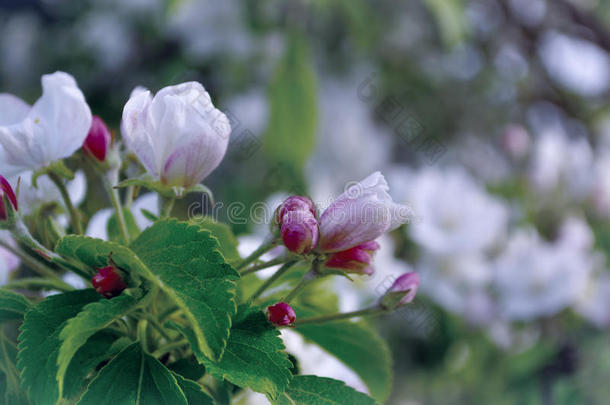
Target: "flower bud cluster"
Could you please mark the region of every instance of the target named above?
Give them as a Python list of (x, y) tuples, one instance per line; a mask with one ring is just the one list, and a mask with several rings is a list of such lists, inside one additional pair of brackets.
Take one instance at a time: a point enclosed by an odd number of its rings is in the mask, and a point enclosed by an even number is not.
[(280, 232), (282, 240), (287, 249), (292, 252), (298, 254), (306, 254), (312, 251), (317, 245), (319, 233), (314, 204), (309, 198), (300, 196), (292, 196), (285, 201), (277, 210), (277, 221), (280, 227)]

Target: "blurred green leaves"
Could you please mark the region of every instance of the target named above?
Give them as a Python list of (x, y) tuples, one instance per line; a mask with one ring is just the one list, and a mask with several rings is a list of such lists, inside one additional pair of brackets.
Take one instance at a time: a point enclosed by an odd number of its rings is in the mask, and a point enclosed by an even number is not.
[(272, 163), (284, 165), (289, 172), (288, 177), (294, 177), (295, 186), (300, 186), (304, 183), (302, 170), (314, 148), (318, 114), (317, 109), (317, 102), (316, 77), (311, 64), (308, 45), (303, 36), (293, 33), (288, 37), (284, 55), (277, 65), (273, 80), (269, 88), (270, 116), (268, 126), (264, 136), (264, 150)]

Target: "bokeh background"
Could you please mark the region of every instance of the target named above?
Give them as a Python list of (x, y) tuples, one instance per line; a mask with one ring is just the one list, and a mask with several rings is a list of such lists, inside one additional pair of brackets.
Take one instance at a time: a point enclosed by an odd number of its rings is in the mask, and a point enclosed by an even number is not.
[[(187, 0), (0, 0), (0, 90), (34, 101), (40, 94), (40, 75), (60, 69), (74, 75), (93, 110), (118, 131), (122, 108), (134, 86), (156, 89), (193, 79), (202, 82), (216, 103), (231, 118), (233, 133), (227, 157), (206, 182), (223, 206), (212, 212), (219, 220), (230, 222), (246, 250), (264, 235), (264, 221), (253, 220), (250, 207), (277, 202), (288, 193), (308, 194), (323, 208), (347, 184), (378, 170), (386, 175), (394, 199), (411, 205), (415, 214), (411, 222), (382, 239), (374, 276), (351, 284), (341, 279), (335, 283), (343, 310), (356, 309), (373, 300), (393, 276), (412, 269), (421, 273), (420, 294), (413, 305), (376, 323), (392, 347), (395, 373), (391, 404), (605, 404), (610, 396), (610, 341), (610, 278), (606, 255), (610, 248), (610, 0), (335, 0), (203, 1)], [(310, 364), (300, 365), (317, 373), (343, 379), (364, 390), (356, 376), (320, 353), (309, 351)], [(180, 216), (209, 213), (209, 203), (190, 200), (178, 207)], [(91, 217), (100, 207), (92, 183), (81, 208)], [(305, 342), (288, 342), (289, 349), (309, 350)], [(231, 202), (245, 204), (243, 213), (229, 210)]]

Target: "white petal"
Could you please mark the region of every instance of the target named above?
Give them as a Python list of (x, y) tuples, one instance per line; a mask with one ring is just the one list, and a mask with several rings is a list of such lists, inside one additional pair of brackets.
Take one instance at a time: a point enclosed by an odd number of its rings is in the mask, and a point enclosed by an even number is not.
[(114, 212), (112, 209), (108, 208), (99, 211), (92, 216), (88, 224), (86, 231), (86, 235), (90, 237), (108, 240), (107, 224)]
[(138, 157), (147, 170), (157, 179), (160, 171), (156, 161), (155, 145), (151, 135), (155, 133), (155, 124), (149, 110), (152, 101), (152, 97), (149, 91), (142, 88), (136, 88), (132, 93), (130, 98), (124, 107), (121, 124), (123, 137), (127, 145)]
[(62, 72), (42, 76), (43, 95), (34, 105), (20, 122), (7, 126), (0, 126), (0, 142), (5, 152), (3, 157), (4, 163), (24, 170), (35, 170), (46, 166), (54, 161), (70, 156), (81, 147), (87, 135), (91, 125), (91, 113), (82, 93), (71, 76)]
[(131, 210), (137, 225), (142, 230), (152, 225), (153, 223), (150, 219), (146, 218), (142, 213), (142, 208), (158, 216), (159, 214), (159, 208), (158, 195), (155, 193), (147, 193), (137, 198), (133, 203), (132, 210)]
[(27, 103), (17, 97), (10, 94), (0, 93), (0, 125), (3, 126), (11, 125), (22, 121), (27, 115), (31, 108)]

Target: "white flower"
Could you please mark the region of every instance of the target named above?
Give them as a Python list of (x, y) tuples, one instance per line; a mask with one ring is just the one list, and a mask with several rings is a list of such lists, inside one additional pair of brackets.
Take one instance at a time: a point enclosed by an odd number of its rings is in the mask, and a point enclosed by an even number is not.
[(498, 289), (500, 312), (504, 318), (512, 320), (529, 320), (539, 317), (553, 315), (576, 302), (577, 298), (583, 293), (595, 263), (589, 250), (566, 243), (561, 239), (553, 244), (541, 240), (534, 228), (516, 232), (509, 241), (507, 248), (497, 260), (495, 272), (495, 287)]
[(476, 254), (445, 256), (425, 254), (417, 267), (420, 277), (420, 291), (427, 295), (447, 310), (463, 317), (474, 324), (484, 324), (492, 320), (494, 314), (495, 306), (489, 290), (492, 279), (492, 268), (482, 255)]
[[(17, 188), (17, 181), (19, 178), (19, 191), (17, 196), (19, 204), (19, 212), (25, 216), (32, 214), (44, 204), (52, 202), (58, 202), (63, 208), (64, 202), (55, 184), (46, 176), (40, 176), (37, 180), (37, 187), (33, 186), (31, 181), (33, 172), (29, 171), (20, 174), (9, 179), (9, 182), (15, 191)], [(83, 171), (76, 171), (74, 179), (67, 182), (66, 186), (72, 202), (77, 206), (84, 200), (86, 194), (87, 182), (86, 177)]]
[(66, 73), (57, 72), (42, 76), (43, 96), (31, 107), (16, 97), (5, 94), (0, 94), (0, 140), (1, 150), (0, 171), (5, 175), (11, 176), (25, 170), (37, 170), (59, 160), (70, 156), (81, 147), (91, 126), (92, 116), (84, 96), (73, 77)]
[(396, 228), (402, 224), (407, 223), (412, 216), (412, 211), (408, 206), (395, 203), (388, 193), (389, 187), (381, 172), (376, 172), (359, 182), (351, 184), (324, 212), (319, 219), (320, 239), (319, 248), (325, 252), (339, 252), (376, 239), (383, 234)]
[(123, 111), (122, 131), (126, 144), (138, 157), (151, 175), (166, 185), (176, 187), (189, 187), (199, 183), (217, 167), (225, 155), (231, 130), (227, 117), (213, 106), (210, 97), (201, 84), (194, 82), (189, 82), (178, 85), (166, 87), (161, 90), (153, 97), (149, 91), (137, 88), (132, 94)]
[(593, 153), (590, 145), (586, 138), (582, 137), (573, 139), (568, 138), (567, 134), (561, 129), (551, 127), (544, 130), (535, 142), (533, 159), (530, 170), (530, 180), (537, 190), (545, 194), (555, 195), (550, 193), (558, 188), (570, 197), (580, 200), (588, 196), (593, 189), (595, 176), (591, 174), (595, 172)]
[(414, 241), (430, 252), (447, 255), (474, 253), (490, 248), (504, 235), (509, 215), (508, 209), (502, 201), (491, 196), (464, 171), (456, 168), (441, 170), (430, 168), (421, 171), (412, 179), (407, 194), (407, 200), (411, 203), (418, 218), (408, 229)]
[(575, 311), (598, 327), (606, 327), (610, 325), (610, 273), (605, 271), (591, 278), (586, 288), (578, 299), (574, 307)]

